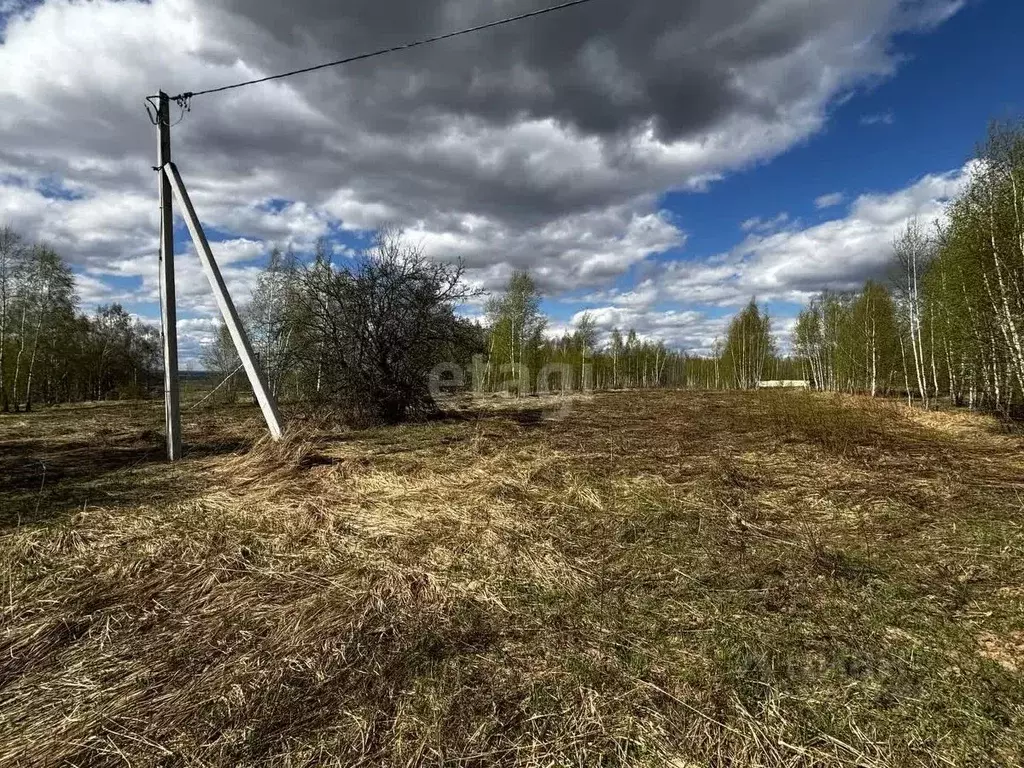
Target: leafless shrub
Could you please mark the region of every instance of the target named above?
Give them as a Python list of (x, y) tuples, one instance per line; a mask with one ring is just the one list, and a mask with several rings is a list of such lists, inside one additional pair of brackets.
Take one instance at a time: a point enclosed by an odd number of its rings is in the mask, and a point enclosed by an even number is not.
[(320, 258), (305, 272), (302, 283), (304, 330), (301, 348), (307, 394), (316, 401), (337, 407), (357, 423), (394, 423), (433, 408), (428, 379), (430, 371), (441, 362), (465, 362), (474, 342), (474, 328), (455, 314), (455, 307), (473, 294), (462, 282), (462, 266), (427, 259), (420, 250), (404, 242), (399, 231), (383, 229), (377, 233), (373, 249), (350, 266), (338, 266)]

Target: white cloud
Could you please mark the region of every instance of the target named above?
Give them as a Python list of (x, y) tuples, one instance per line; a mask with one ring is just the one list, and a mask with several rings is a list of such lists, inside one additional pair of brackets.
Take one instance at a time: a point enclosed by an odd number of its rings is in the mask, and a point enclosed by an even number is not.
[(840, 205), (845, 199), (844, 193), (840, 192), (835, 192), (822, 195), (815, 199), (815, 205), (817, 209), (821, 210)]
[(781, 212), (774, 217), (766, 220), (759, 217), (749, 218), (741, 223), (741, 229), (745, 232), (753, 232), (753, 231), (765, 233), (781, 228), (790, 222), (790, 218), (789, 214), (785, 212)]
[[(467, 278), (483, 289), (498, 289), (506, 282), (512, 269), (530, 269), (539, 286), (548, 293), (557, 293), (568, 286), (581, 287), (604, 284), (650, 256), (683, 245), (686, 235), (663, 213), (648, 213), (641, 207), (617, 207), (571, 216), (549, 222), (535, 230), (519, 231), (491, 218), (474, 217), (450, 224), (445, 231), (428, 229), (423, 222), (405, 232), (410, 241), (421, 246), (427, 255), (438, 258), (462, 258), (467, 268)], [(501, 254), (501, 261), (495, 263), (494, 254)]]
[(653, 342), (663, 342), (668, 348), (681, 350), (696, 354), (709, 354), (716, 338), (722, 338), (728, 321), (726, 317), (710, 317), (704, 312), (692, 310), (672, 310), (656, 311), (618, 306), (603, 306), (580, 311), (574, 315), (566, 328), (570, 329), (577, 323), (584, 312), (589, 313), (601, 334), (600, 343), (607, 343), (612, 330), (617, 328), (624, 334), (634, 329), (640, 339)]
[[(699, 188), (725, 173), (775, 155), (821, 128), (828, 102), (861, 79), (891, 72), (890, 36), (947, 16), (952, 5), (944, 0), (916, 2), (912, 13), (897, 0), (866, 0), (855, 8), (839, 1), (796, 10), (785, 0), (768, 0), (742, 8), (703, 8), (687, 14), (646, 14), (615, 4), (577, 16), (553, 17), (542, 26), (509, 28), (507, 38), (483, 35), (406, 56), (198, 99), (174, 134), (174, 153), (204, 221), (242, 236), (309, 244), (333, 222), (361, 230), (389, 220), (435, 235), (461, 235), (460, 223), (477, 215), (514, 238), (539, 227), (556, 235), (552, 247), (566, 239), (556, 222), (586, 221), (588, 215), (626, 208), (643, 215), (655, 215), (656, 196), (671, 188)], [(398, 9), (323, 7), (312, 1), (291, 3), (284, 17), (276, 4), (170, 0), (76, 3), (48, 0), (9, 20), (0, 54), (0, 128), (5, 136), (0, 168), (24, 179), (52, 175), (81, 191), (83, 201), (28, 199), (9, 183), (0, 188), (0, 214), (35, 236), (59, 237), (62, 251), (77, 264), (135, 255), (153, 247), (153, 138), (140, 99), (161, 85), (171, 92), (215, 86), (317, 59), (321, 49), (348, 43), (362, 49), (384, 39), (413, 37), (431, 17), (426, 8), (397, 25)], [(431, 0), (446, 27), (491, 12), (444, 0)], [(563, 271), (572, 277), (615, 267), (609, 260), (593, 262), (598, 249), (581, 249), (582, 263)], [(482, 240), (474, 258), (494, 265), (504, 259)], [(771, 30), (789, 30), (769, 53), (762, 52)], [(282, 212), (264, 208), (269, 199), (295, 201)], [(689, 40), (705, 39), (700, 56), (690, 54)], [(527, 47), (530, 33), (555, 36)]]
[[(219, 320), (211, 317), (197, 318), (178, 319), (177, 326), (179, 357), (184, 360), (195, 361), (201, 360), (204, 348), (215, 341), (219, 326)], [(159, 322), (157, 318), (152, 322)]]
[(869, 278), (884, 274), (891, 261), (893, 239), (913, 217), (928, 225), (944, 218), (946, 202), (958, 193), (974, 168), (973, 162), (963, 168), (945, 173), (927, 175), (900, 191), (861, 195), (853, 202), (846, 216), (802, 229), (792, 228), (779, 232), (751, 234), (734, 249), (705, 260), (671, 260), (630, 290), (604, 293), (602, 297), (617, 306), (637, 310), (665, 302), (737, 306), (755, 296), (762, 301), (802, 302), (824, 289), (853, 290)]
[[(863, 194), (854, 201), (847, 216), (812, 227), (772, 233), (772, 228), (788, 220), (783, 214), (768, 222), (758, 219), (747, 227), (758, 231), (732, 251), (701, 261), (670, 261), (628, 290), (596, 292), (585, 299), (600, 305), (576, 313), (567, 324), (552, 327), (553, 335), (569, 330), (584, 311), (591, 313), (606, 339), (611, 328), (636, 329), (640, 336), (695, 354), (710, 355), (715, 340), (723, 338), (731, 314), (711, 314), (707, 306), (738, 307), (754, 295), (761, 301), (788, 301), (800, 303), (826, 287), (840, 290), (858, 288), (866, 277), (884, 274), (890, 259), (892, 238), (914, 217), (927, 224), (943, 218), (945, 202), (956, 194), (972, 171), (973, 163), (949, 173), (930, 174), (895, 192)], [(773, 334), (780, 350), (789, 350), (795, 317), (789, 315), (773, 316)]]
[(865, 126), (882, 125), (891, 125), (895, 122), (895, 117), (892, 111), (887, 111), (887, 112), (865, 115), (860, 118), (860, 123)]
[(124, 303), (135, 300), (136, 296), (135, 291), (116, 288), (108, 282), (89, 274), (75, 274), (76, 291), (82, 307), (87, 311), (91, 311), (98, 306), (115, 302)]
[[(531, 268), (549, 295), (584, 289), (604, 292), (653, 256), (682, 246), (687, 236), (678, 222), (659, 210), (659, 198), (668, 190), (701, 190), (734, 171), (774, 157), (821, 130), (831, 103), (863, 82), (895, 71), (894, 35), (936, 25), (959, 7), (949, 0), (874, 0), (797, 3), (782, 0), (697, 4), (681, 13), (675, 4), (604, 3), (539, 21), (350, 67), (195, 99), (183, 122), (173, 128), (174, 155), (204, 224), (231, 242), (214, 246), (239, 303), (251, 292), (255, 274), (249, 259), (262, 257), (271, 242), (303, 249), (337, 228), (358, 232), (388, 222), (404, 226), (432, 257), (465, 259), (473, 283), (492, 288), (516, 268)], [(495, 17), (492, 4), (442, 0), (349, 3), (191, 0), (73, 2), (50, 0), (28, 7), (5, 2), (8, 17), (0, 46), (0, 219), (32, 239), (48, 240), (77, 268), (83, 298), (122, 297), (115, 276), (140, 278), (139, 302), (156, 298), (155, 134), (142, 108), (142, 97), (161, 87), (172, 93), (208, 88), (332, 58), (338, 50), (364, 50)], [(715, 283), (754, 284), (749, 267), (722, 256), (670, 276), (711, 301), (725, 301), (730, 293)], [(178, 289), (183, 312), (210, 313), (214, 308), (195, 258), (179, 257)], [(750, 224), (746, 260), (757, 260), (775, 238), (794, 238), (799, 224), (784, 215)], [(643, 283), (619, 295), (625, 306), (653, 290)], [(508, 0), (509, 12), (529, 9), (526, 0)], [(53, 194), (53, 179), (74, 195)]]

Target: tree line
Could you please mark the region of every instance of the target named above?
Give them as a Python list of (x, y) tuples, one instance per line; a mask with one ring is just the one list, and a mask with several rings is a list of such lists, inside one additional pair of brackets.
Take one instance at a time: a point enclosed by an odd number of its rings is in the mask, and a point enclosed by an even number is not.
[[(332, 405), (360, 420), (395, 421), (435, 407), (432, 386), (441, 378), (449, 388), (528, 395), (540, 392), (656, 388), (753, 388), (766, 379), (804, 379), (820, 390), (906, 397), (926, 405), (944, 398), (956, 404), (1007, 412), (1020, 406), (1024, 395), (1024, 131), (1006, 126), (993, 128), (962, 192), (950, 203), (944, 223), (928, 229), (914, 221), (893, 242), (891, 275), (852, 292), (823, 292), (798, 315), (789, 351), (781, 353), (768, 315), (753, 299), (731, 321), (708, 355), (691, 355), (626, 328), (601, 334), (591, 314), (583, 312), (568, 331), (554, 336), (541, 307), (541, 293), (529, 272), (514, 272), (503, 291), (487, 299), (464, 284), (462, 266), (428, 259), (393, 229), (381, 229), (364, 255), (336, 263), (323, 240), (307, 264), (290, 251), (274, 250), (242, 315), (270, 388), (278, 399)], [(30, 244), (6, 227), (0, 231), (0, 409), (9, 410), (67, 401), (142, 396), (159, 390), (159, 332), (112, 303), (90, 316), (79, 313), (72, 272), (46, 245)], [(229, 397), (245, 385), (230, 337), (223, 327), (202, 354), (205, 368), (223, 375)], [(464, 307), (481, 301), (483, 314), (475, 321), (459, 315)]]
[[(444, 304), (445, 322), (425, 347), (416, 331), (406, 329), (420, 354), (411, 368), (400, 368), (420, 393), (404, 399), (411, 405), (429, 400), (422, 390), (434, 364), (455, 361), (468, 372), (457, 384), (483, 392), (509, 391), (522, 396), (539, 392), (669, 387), (754, 389), (764, 379), (803, 379), (819, 390), (905, 397), (927, 406), (941, 398), (956, 404), (1007, 412), (1020, 406), (1024, 395), (1024, 134), (1018, 126), (996, 126), (981, 149), (963, 191), (949, 204), (945, 222), (928, 228), (913, 220), (893, 242), (890, 274), (867, 282), (860, 291), (820, 293), (798, 316), (788, 354), (780, 353), (768, 314), (753, 300), (730, 321), (722, 340), (716, 340), (710, 354), (692, 356), (625, 328), (601, 335), (591, 314), (583, 313), (567, 332), (554, 336), (541, 309), (541, 295), (529, 272), (515, 272), (501, 293), (486, 300), (480, 321), (458, 321), (456, 304), (471, 294), (458, 286), (459, 268), (431, 266), (437, 272), (424, 276), (426, 294)], [(329, 300), (324, 287), (337, 278), (322, 249), (311, 270), (299, 268), (295, 259), (277, 252), (255, 295), (248, 317), (269, 379), (301, 400), (323, 391), (324, 363), (339, 356), (318, 327), (330, 327), (346, 302)], [(345, 300), (368, 309), (358, 318), (370, 340), (395, 323), (374, 317), (394, 302), (360, 303), (358, 293), (378, 284), (372, 263), (412, 264), (397, 282), (425, 272), (428, 262), (414, 252), (404, 252), (398, 233), (389, 232), (390, 261), (378, 257), (338, 273), (355, 293)], [(295, 291), (294, 285), (314, 306), (290, 326), (281, 298)], [(375, 374), (375, 387), (392, 375), (390, 363)], [(353, 325), (347, 332), (348, 344), (360, 345)], [(404, 348), (394, 336), (386, 343)]]
[[(548, 320), (540, 310), (540, 292), (528, 272), (515, 272), (502, 293), (486, 302), (482, 332), (488, 340), (483, 375), (475, 378), (478, 389), (533, 394), (539, 389), (567, 391), (664, 388), (753, 388), (764, 378), (793, 378), (800, 367), (796, 361), (778, 354), (769, 317), (753, 299), (729, 324), (724, 342), (715, 342), (712, 356), (693, 355), (667, 347), (664, 341), (641, 337), (634, 328), (614, 328), (602, 339), (592, 314), (583, 311), (569, 330), (558, 336), (547, 334)], [(557, 383), (536, 380), (536, 375), (546, 370), (557, 372)]]
[[(274, 249), (241, 315), (269, 387), (277, 399), (327, 405), (342, 410), (356, 420), (392, 421), (435, 408), (438, 389), (527, 396), (541, 393), (670, 387), (753, 388), (765, 377), (794, 378), (801, 372), (801, 362), (777, 354), (769, 316), (753, 301), (731, 321), (725, 341), (716, 345), (714, 357), (693, 356), (667, 347), (664, 342), (641, 337), (635, 329), (614, 329), (603, 340), (592, 315), (584, 312), (568, 331), (555, 337), (541, 308), (541, 291), (528, 271), (514, 271), (504, 290), (484, 301), (482, 318), (469, 320), (458, 313), (465, 303), (485, 298), (463, 284), (461, 266), (428, 260), (391, 228), (377, 232), (372, 249), (359, 258), (335, 263), (325, 241), (318, 244), (311, 264), (304, 264), (291, 252)], [(227, 399), (248, 390), (231, 337), (222, 324), (214, 341), (204, 349), (203, 366), (222, 375)]]
[(48, 245), (29, 243), (8, 226), (0, 227), (0, 411), (30, 411), (34, 405), (144, 396), (158, 383), (160, 372), (160, 337), (157, 329), (131, 316), (118, 303), (100, 307), (92, 317), (79, 311), (73, 273), (60, 256)]
[(869, 281), (859, 293), (822, 293), (799, 315), (794, 336), (794, 350), (805, 362), (818, 389), (905, 396), (926, 406), (937, 400), (1009, 413), (1024, 403), (1024, 133), (1018, 126), (994, 126), (962, 191), (949, 203), (945, 220), (930, 229), (913, 220), (893, 243), (893, 268), (888, 284)]

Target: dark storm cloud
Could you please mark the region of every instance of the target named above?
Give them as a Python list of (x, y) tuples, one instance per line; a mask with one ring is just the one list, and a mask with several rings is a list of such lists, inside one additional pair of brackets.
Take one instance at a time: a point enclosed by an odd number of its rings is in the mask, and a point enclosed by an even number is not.
[[(304, 243), (324, 231), (328, 221), (361, 230), (388, 221), (406, 226), (436, 255), (463, 255), (486, 281), (500, 280), (510, 266), (533, 267), (549, 290), (601, 284), (643, 259), (683, 241), (677, 223), (657, 213), (657, 197), (668, 189), (694, 187), (753, 162), (774, 156), (820, 129), (829, 100), (894, 66), (889, 47), (894, 33), (941, 20), (957, 3), (952, 0), (683, 0), (596, 0), (589, 4), (487, 32), (340, 68), (196, 99), (174, 134), (174, 156), (210, 224), (244, 236), (270, 238), (286, 233)], [(0, 215), (23, 228), (58, 232), (68, 257), (84, 265), (142, 251), (152, 246), (154, 138), (140, 99), (160, 86), (169, 91), (199, 90), (295, 68), (539, 8), (541, 0), (293, 0), (159, 0), (146, 4), (100, 1), (87, 4), (46, 3), (9, 23), (0, 54), (0, 100), (0, 177), (20, 180), (0, 188)], [(30, 192), (44, 175), (58, 178), (84, 191), (81, 201), (55, 201)], [(271, 197), (299, 204), (272, 215), (259, 205)]]
[[(889, 65), (886, 37), (925, 12), (923, 4), (901, 5), (895, 0), (864, 0), (858, 3), (794, 0), (730, 0), (677, 2), (598, 0), (590, 4), (431, 46), (283, 81), (284, 87), (300, 93), (322, 115), (313, 131), (299, 132), (289, 116), (238, 116), (223, 103), (247, 103), (244, 91), (198, 98), (195, 107), (201, 124), (201, 147), (225, 173), (237, 173), (254, 155), (288, 167), (291, 184), (279, 194), (303, 194), (312, 199), (339, 183), (350, 184), (407, 218), (429, 218), (453, 211), (471, 212), (525, 227), (670, 188), (774, 154), (811, 129), (828, 98), (865, 75), (882, 73)], [(233, 0), (211, 6), (210, 14), (232, 28), (231, 37), (245, 49), (249, 65), (269, 73), (386, 46), (542, 7), (543, 3), (523, 0), (489, 3), (467, 0), (364, 0), (343, 3), (304, 0), (288, 3)], [(534, 138), (509, 134), (498, 148), (493, 138), (525, 122), (546, 120), (577, 140), (598, 142), (597, 157), (553, 156), (538, 163)], [(736, 138), (737, 147), (675, 163), (636, 155), (637, 136), (646, 135), (659, 142), (722, 143), (721, 133), (739, 125), (750, 135)], [(455, 124), (468, 133), (463, 154), (438, 145), (436, 138)], [(209, 77), (201, 87), (220, 84)]]
[[(346, 78), (354, 118), (373, 128), (388, 128), (389, 106), (401, 105), (400, 114), (415, 117), (419, 111), (475, 115), (500, 124), (524, 117), (552, 117), (587, 134), (621, 135), (653, 119), (659, 139), (668, 140), (699, 134), (729, 114), (770, 115), (777, 106), (772, 94), (757, 94), (741, 88), (736, 75), (760, 63), (781, 59), (858, 15), (866, 27), (888, 24), (893, 2), (874, 0), (858, 3), (855, 14), (838, 3), (737, 0), (662, 2), (654, 0), (596, 0), (592, 4), (381, 59), (356, 63), (335, 78)], [(266, 31), (281, 45), (282, 59), (265, 61), (266, 66), (313, 61), (318, 57), (366, 51), (545, 6), (535, 2), (480, 3), (475, 0), (359, 0), (342, 4), (312, 0), (287, 3), (236, 0), (224, 6)], [(306, 84), (324, 98), (330, 98), (330, 82)]]

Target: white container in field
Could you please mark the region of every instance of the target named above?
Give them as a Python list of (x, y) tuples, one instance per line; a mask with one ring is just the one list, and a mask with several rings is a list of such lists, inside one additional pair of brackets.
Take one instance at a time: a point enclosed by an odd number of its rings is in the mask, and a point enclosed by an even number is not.
[(772, 380), (770, 381), (762, 381), (758, 383), (758, 389), (786, 388), (801, 389), (810, 389), (810, 382), (805, 380)]

